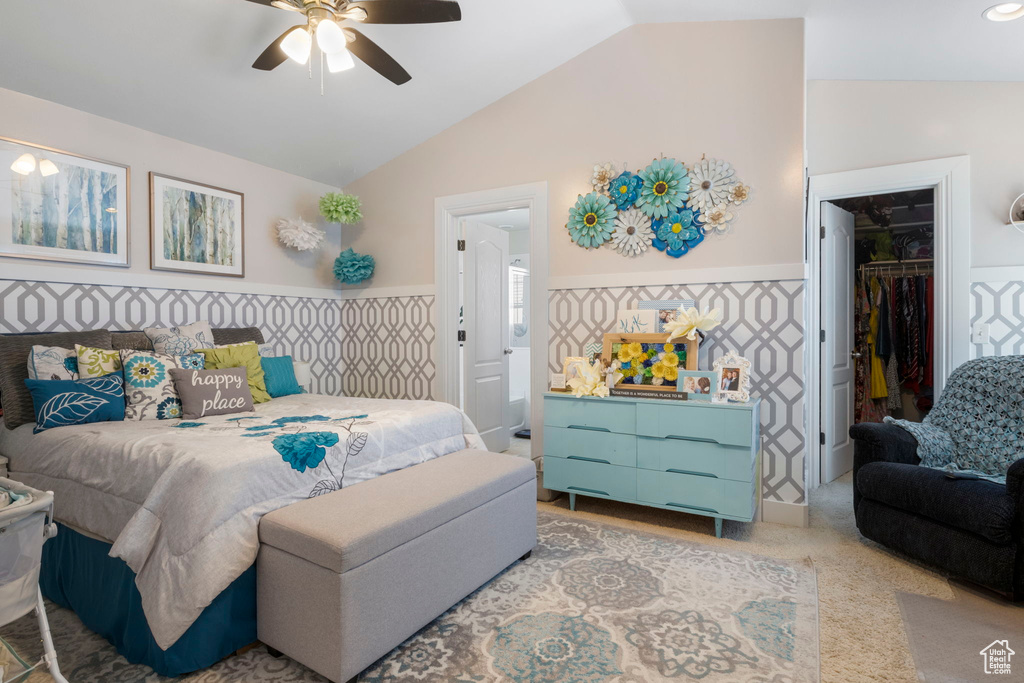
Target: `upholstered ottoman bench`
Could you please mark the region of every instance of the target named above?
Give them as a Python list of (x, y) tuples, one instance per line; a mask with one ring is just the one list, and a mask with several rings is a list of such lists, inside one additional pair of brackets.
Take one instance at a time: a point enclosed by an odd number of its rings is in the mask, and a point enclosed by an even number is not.
[(257, 558), (258, 636), (263, 643), (338, 683), (349, 680), (517, 560), (529, 554), (536, 543), (536, 471), (531, 460), (468, 449), (271, 512), (262, 518), (259, 529), (261, 547)]

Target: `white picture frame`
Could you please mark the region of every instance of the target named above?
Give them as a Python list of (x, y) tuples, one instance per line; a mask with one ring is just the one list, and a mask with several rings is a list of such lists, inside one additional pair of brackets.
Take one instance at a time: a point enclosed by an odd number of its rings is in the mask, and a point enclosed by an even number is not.
[(716, 359), (713, 364), (713, 371), (717, 373), (719, 385), (716, 393), (724, 395), (730, 400), (744, 403), (750, 401), (750, 374), (752, 365), (750, 361), (740, 356), (735, 351), (731, 351)]
[(130, 167), (26, 142), (0, 137), (0, 255), (19, 258), (109, 266), (128, 267), (130, 263)]
[(651, 310), (655, 312), (656, 318), (656, 327), (653, 331), (659, 333), (666, 332), (665, 327), (665, 323), (674, 319), (681, 307), (687, 309), (696, 307), (696, 302), (691, 299), (680, 299), (676, 300), (646, 300), (638, 302), (638, 308), (642, 310)]

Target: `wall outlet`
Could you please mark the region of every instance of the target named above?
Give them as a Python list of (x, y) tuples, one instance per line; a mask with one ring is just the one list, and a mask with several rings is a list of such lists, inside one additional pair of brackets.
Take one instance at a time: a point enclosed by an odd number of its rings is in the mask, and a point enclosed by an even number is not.
[(990, 323), (977, 323), (973, 326), (972, 333), (972, 343), (977, 344), (985, 344), (989, 343), (990, 335)]

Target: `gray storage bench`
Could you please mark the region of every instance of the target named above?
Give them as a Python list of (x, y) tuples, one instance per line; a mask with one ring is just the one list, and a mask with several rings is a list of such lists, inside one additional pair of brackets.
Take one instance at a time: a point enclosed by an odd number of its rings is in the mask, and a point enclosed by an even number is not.
[(259, 529), (260, 549), (257, 561), (258, 637), (262, 642), (336, 682), (346, 682), (520, 558), (529, 554), (536, 543), (536, 471), (530, 459), (467, 449), (272, 512), (262, 518)]

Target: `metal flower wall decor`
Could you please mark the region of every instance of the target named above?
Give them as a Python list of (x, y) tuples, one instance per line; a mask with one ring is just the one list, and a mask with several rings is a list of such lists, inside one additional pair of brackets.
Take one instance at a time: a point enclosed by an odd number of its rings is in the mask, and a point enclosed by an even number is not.
[(702, 158), (690, 168), (675, 158), (653, 159), (645, 169), (632, 172), (627, 169), (617, 173), (612, 163), (595, 164), (591, 178), (592, 193), (580, 196), (570, 211), (566, 227), (573, 242), (584, 248), (597, 248), (606, 245), (626, 257), (637, 257), (647, 252), (649, 245), (673, 258), (679, 258), (701, 243), (707, 235), (724, 234), (731, 228), (737, 207), (749, 200), (751, 189), (740, 181), (733, 166), (724, 160)]

